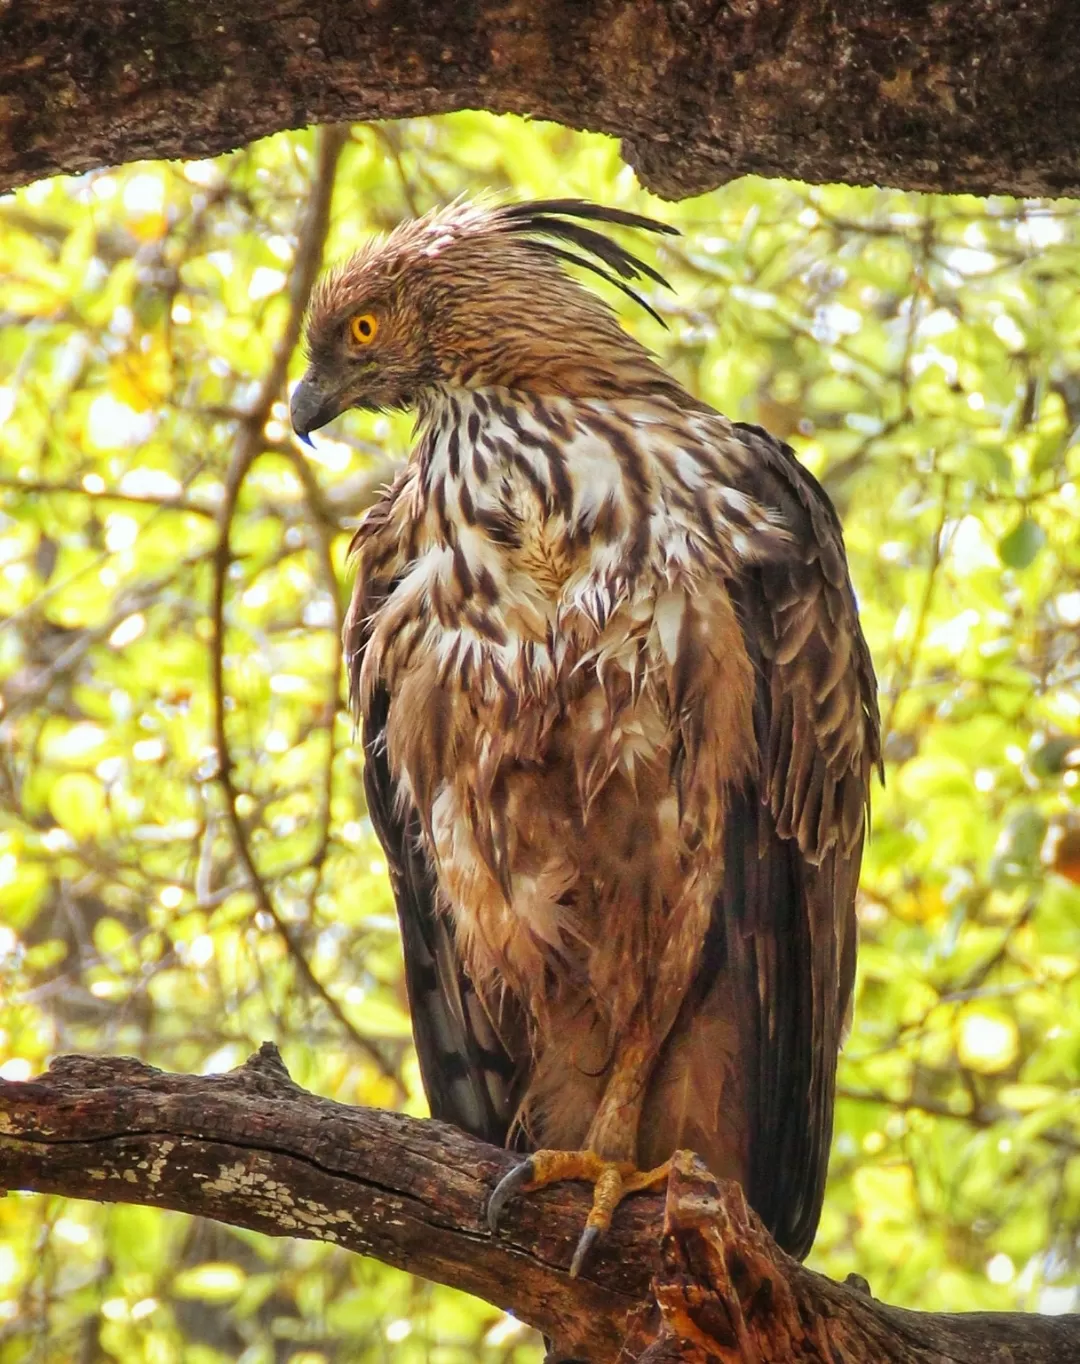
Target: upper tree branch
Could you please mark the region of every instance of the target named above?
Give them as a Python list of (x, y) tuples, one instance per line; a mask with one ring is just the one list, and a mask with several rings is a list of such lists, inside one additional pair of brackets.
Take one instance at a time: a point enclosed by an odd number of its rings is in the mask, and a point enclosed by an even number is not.
[(498, 1238), (486, 1231), (485, 1208), (491, 1187), (515, 1159), (445, 1125), (316, 1099), (291, 1083), (272, 1047), (229, 1076), (169, 1076), (134, 1061), (66, 1057), (43, 1078), (22, 1084), (0, 1081), (0, 1186), (106, 1201), (136, 1202), (195, 1213), (274, 1234), (327, 1240), (487, 1298), (545, 1331), (558, 1351), (604, 1364), (684, 1360), (736, 1364), (1049, 1364), (1080, 1357), (1080, 1317), (1043, 1318), (1018, 1314), (932, 1315), (901, 1311), (807, 1270), (778, 1251), (733, 1185), (719, 1185), (689, 1158), (678, 1160), (665, 1197), (637, 1196), (620, 1208), (610, 1235), (579, 1281), (568, 1278), (567, 1266), (589, 1203), (582, 1186), (564, 1185), (513, 1201)]
[(529, 114), (623, 136), (625, 154), (646, 184), (671, 198), (701, 192), (745, 171), (932, 190), (1061, 195), (1080, 189), (1080, 25), (1073, 0), (936, 0), (933, 5), (856, 0), (833, 6), (810, 0), (486, 0), (311, 0), (204, 0), (200, 4), (137, 5), (125, 0), (9, 0), (0, 6), (0, 186), (135, 158), (211, 155), (277, 130), (318, 122), (398, 117), (472, 107)]

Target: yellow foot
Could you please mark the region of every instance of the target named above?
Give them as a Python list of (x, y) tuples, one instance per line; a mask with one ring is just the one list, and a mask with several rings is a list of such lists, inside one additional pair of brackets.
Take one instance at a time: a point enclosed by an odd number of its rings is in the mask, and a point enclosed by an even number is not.
[(610, 1227), (614, 1210), (625, 1195), (663, 1183), (668, 1176), (670, 1161), (648, 1171), (637, 1170), (633, 1163), (605, 1160), (593, 1151), (539, 1150), (501, 1179), (491, 1196), (488, 1207), (488, 1224), (494, 1232), (505, 1205), (517, 1192), (530, 1192), (561, 1180), (584, 1180), (595, 1185), (592, 1208), (574, 1254), (570, 1270), (571, 1277), (577, 1276), (590, 1249)]

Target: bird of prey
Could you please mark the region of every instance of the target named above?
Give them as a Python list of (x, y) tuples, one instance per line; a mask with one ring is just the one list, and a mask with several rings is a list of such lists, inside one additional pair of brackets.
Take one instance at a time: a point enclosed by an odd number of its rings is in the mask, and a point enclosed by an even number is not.
[(348, 408), (415, 409), (419, 423), (413, 455), (363, 519), (352, 544), (358, 572), (344, 634), (351, 696), (362, 730), (368, 811), (387, 856), (400, 920), (415, 1041), (432, 1114), (485, 1139), (531, 1153), (492, 1197), (492, 1222), (511, 1193), (566, 1177), (593, 1181), (594, 1205), (574, 1259), (575, 1272), (623, 1194), (658, 1180), (676, 1148), (694, 1148), (717, 1176), (736, 1178), (781, 1247), (804, 1256), (819, 1220), (831, 1136), (836, 1062), (850, 1004), (856, 953), (855, 899), (871, 770), (880, 762), (875, 680), (846, 565), (841, 529), (827, 495), (786, 446), (758, 427), (732, 422), (686, 391), (566, 267), (588, 267), (651, 309), (634, 282), (663, 278), (596, 225), (672, 232), (649, 218), (571, 198), (498, 206), (458, 203), (404, 224), (329, 273), (316, 288), (305, 329), (309, 367), (291, 397), (293, 428), (304, 438)]

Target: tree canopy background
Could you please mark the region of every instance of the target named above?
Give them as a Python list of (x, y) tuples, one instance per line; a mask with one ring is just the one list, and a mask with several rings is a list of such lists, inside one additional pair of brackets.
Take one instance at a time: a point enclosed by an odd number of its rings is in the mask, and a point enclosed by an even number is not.
[[(142, 164), (34, 185), (0, 202), (0, 1074), (25, 1079), (60, 1051), (127, 1053), (177, 1071), (223, 1071), (272, 1038), (299, 1084), (343, 1101), (426, 1111), (411, 1045), (392, 898), (363, 804), (359, 753), (343, 703), (338, 637), (350, 526), (409, 445), (410, 419), (350, 414), (301, 454), (278, 394), (229, 525), (234, 559), (225, 578), (224, 717), (244, 837), (267, 899), (249, 881), (224, 809), (211, 680), (213, 578), (229, 469), (293, 307), (288, 290), (300, 223), (318, 176), (334, 175), (326, 259), (456, 194), (580, 195), (665, 218), (685, 234), (659, 246), (637, 240), (675, 286), (649, 292), (669, 331), (614, 294), (623, 318), (692, 392), (789, 440), (837, 502), (880, 684), (887, 741), (886, 788), (876, 791), (860, 899), (861, 951), (854, 1026), (843, 1057), (830, 1185), (812, 1264), (836, 1278), (856, 1270), (882, 1299), (927, 1309), (1076, 1310), (1080, 1297), (1080, 208), (1076, 204), (934, 196), (745, 179), (699, 199), (668, 205), (641, 192), (610, 139), (480, 113), (353, 128), (332, 171), (312, 132), (281, 135), (214, 162)], [(490, 1307), (324, 1245), (274, 1240), (169, 1214), (14, 1195), (0, 1202), (0, 1364), (18, 1360), (264, 1361), (538, 1359), (536, 1339)]]

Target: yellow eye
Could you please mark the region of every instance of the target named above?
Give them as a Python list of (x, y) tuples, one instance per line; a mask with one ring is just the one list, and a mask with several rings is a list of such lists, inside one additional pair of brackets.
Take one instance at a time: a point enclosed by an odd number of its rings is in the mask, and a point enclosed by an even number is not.
[(375, 316), (371, 314), (363, 314), (352, 318), (350, 324), (350, 330), (352, 338), (361, 345), (368, 345), (374, 340), (378, 330), (378, 322)]

